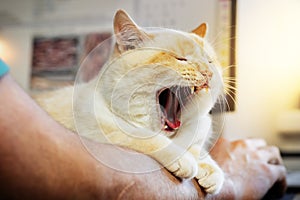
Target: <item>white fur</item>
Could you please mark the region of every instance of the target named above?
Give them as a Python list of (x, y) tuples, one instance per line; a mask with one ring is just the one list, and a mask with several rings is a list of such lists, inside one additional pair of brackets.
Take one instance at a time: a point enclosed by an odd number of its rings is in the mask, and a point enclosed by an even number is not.
[[(200, 160), (200, 154), (206, 154), (204, 147), (211, 131), (211, 120), (208, 114), (222, 88), (222, 81), (217, 67), (217, 63), (209, 64), (207, 59), (211, 59), (205, 49), (209, 45), (204, 39), (192, 34), (176, 31), (156, 30), (146, 32), (152, 36), (152, 41), (144, 41), (141, 49), (124, 52), (120, 55), (114, 55), (110, 62), (108, 67), (103, 69), (99, 77), (89, 82), (76, 85), (74, 89), (73, 103), (71, 97), (73, 91), (72, 87), (55, 91), (47, 96), (37, 98), (38, 103), (54, 118), (63, 125), (81, 135), (103, 143), (110, 143), (125, 146), (152, 156), (177, 176), (183, 178), (197, 178), (199, 183), (207, 192), (212, 193), (218, 192), (223, 184), (224, 178), (222, 171), (209, 155)], [(210, 82), (210, 90), (203, 89), (196, 94), (193, 99), (186, 104), (181, 115), (181, 121), (182, 125), (176, 133), (171, 137), (161, 129), (160, 112), (156, 98), (156, 92), (162, 88), (180, 84), (188, 86), (191, 82), (182, 77), (182, 70), (186, 67), (193, 69), (200, 80), (200, 70), (212, 70), (213, 77)], [(148, 62), (163, 52), (167, 54), (179, 56), (188, 59), (188, 62), (180, 61), (161, 61), (161, 63), (154, 63)], [(137, 37), (134, 33), (130, 33), (130, 37)], [(127, 38), (122, 34), (122, 41)]]

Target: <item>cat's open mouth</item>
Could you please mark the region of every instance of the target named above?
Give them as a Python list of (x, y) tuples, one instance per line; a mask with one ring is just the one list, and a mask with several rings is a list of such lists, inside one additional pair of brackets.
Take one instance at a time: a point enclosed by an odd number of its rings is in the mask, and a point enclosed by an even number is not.
[(178, 129), (179, 129), (181, 125), (181, 121), (180, 120), (182, 110), (188, 101), (198, 88), (197, 87), (177, 86), (173, 86), (169, 88), (164, 88), (158, 91), (157, 94), (157, 99), (160, 109), (162, 113), (161, 120), (162, 125), (162, 129), (167, 132), (174, 132)]

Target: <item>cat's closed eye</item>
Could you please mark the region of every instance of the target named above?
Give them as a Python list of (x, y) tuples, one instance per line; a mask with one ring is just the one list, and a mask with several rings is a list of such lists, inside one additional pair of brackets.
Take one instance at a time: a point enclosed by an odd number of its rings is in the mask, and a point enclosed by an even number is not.
[(187, 61), (187, 59), (185, 58), (179, 57), (181, 58), (177, 57), (176, 58), (177, 60), (182, 61)]

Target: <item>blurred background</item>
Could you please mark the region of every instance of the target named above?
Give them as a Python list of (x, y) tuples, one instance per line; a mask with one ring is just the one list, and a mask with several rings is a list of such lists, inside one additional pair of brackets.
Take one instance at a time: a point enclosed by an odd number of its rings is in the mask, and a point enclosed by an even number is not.
[[(201, 22), (209, 22), (209, 39), (217, 50), (225, 70), (231, 63), (236, 67), (228, 73), (236, 80), (235, 106), (233, 110), (226, 113), (226, 120), (223, 135), (232, 139), (248, 137), (262, 137), (272, 144), (278, 144), (282, 149), (300, 152), (300, 111), (300, 0), (237, 0), (235, 13), (232, 13), (230, 0), (150, 0), (129, 0), (125, 1), (115, 0), (106, 1), (102, 0), (0, 0), (0, 56), (11, 68), (11, 74), (24, 89), (29, 92), (34, 89), (44, 89), (54, 84), (61, 86), (72, 81), (83, 57), (92, 48), (91, 41), (99, 42), (110, 36), (112, 29), (112, 19), (115, 12), (118, 8), (125, 9), (135, 20), (141, 26), (161, 26), (189, 31), (195, 29)], [(232, 15), (236, 15), (236, 26), (232, 26)], [(234, 39), (236, 45), (234, 50), (230, 39)], [(230, 55), (234, 55), (234, 60), (230, 59)], [(233, 27), (236, 34), (232, 35)]]

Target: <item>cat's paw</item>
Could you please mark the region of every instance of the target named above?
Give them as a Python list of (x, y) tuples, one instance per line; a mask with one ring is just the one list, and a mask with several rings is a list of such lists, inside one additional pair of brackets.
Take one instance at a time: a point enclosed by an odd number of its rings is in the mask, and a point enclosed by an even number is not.
[(195, 177), (197, 175), (198, 171), (198, 165), (195, 159), (191, 154), (187, 152), (181, 157), (170, 165), (166, 166), (166, 168), (176, 176), (180, 178), (190, 179)]
[(196, 176), (196, 180), (197, 179), (200, 186), (208, 193), (214, 194), (218, 193), (221, 189), (223, 185), (224, 181), (224, 176), (223, 172), (219, 167), (217, 164), (211, 163), (200, 163), (202, 162), (198, 163), (198, 172)]

